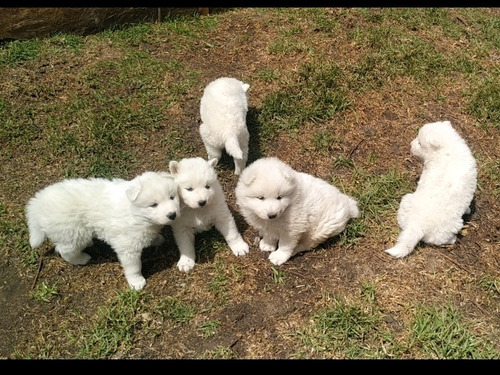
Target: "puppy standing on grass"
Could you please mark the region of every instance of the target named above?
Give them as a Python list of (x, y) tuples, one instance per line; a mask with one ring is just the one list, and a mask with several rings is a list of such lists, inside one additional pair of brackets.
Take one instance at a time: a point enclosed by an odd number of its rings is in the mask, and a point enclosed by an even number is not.
[(470, 206), (476, 189), (477, 179), (477, 172), (476, 161), (466, 143), (455, 130), (449, 121), (443, 121), (426, 124), (419, 131), (418, 135), (411, 143), (411, 153), (424, 163), (423, 170), (416, 191), (403, 197), (398, 212), (398, 223), (402, 230), (399, 235), (395, 246), (385, 251), (394, 257), (401, 258), (409, 255), (421, 240), (428, 244), (435, 245), (455, 244), (458, 232), (463, 228), (463, 215), (470, 213)]
[(209, 230), (214, 226), (223, 236), (234, 254), (240, 256), (247, 254), (249, 250), (249, 246), (240, 235), (233, 217), (227, 205), (223, 191), (218, 179), (214, 168), (217, 163), (217, 159), (206, 160), (200, 157), (182, 159), (181, 161), (171, 161), (168, 166), (177, 183), (181, 200), (181, 217), (171, 225), (174, 237), (180, 251), (180, 258), (177, 264), (179, 270), (185, 272), (191, 270), (195, 264), (195, 233)]
[(224, 150), (233, 157), (235, 168), (235, 174), (239, 175), (246, 165), (248, 158), (249, 144), (249, 134), (246, 123), (246, 117), (248, 109), (248, 96), (247, 92), (250, 86), (234, 78), (223, 77), (215, 80), (208, 84), (205, 89), (200, 104), (201, 124), (199, 128), (200, 134), (208, 155), (208, 160), (215, 158), (219, 161)]
[(274, 156), (257, 160), (245, 168), (240, 177), (235, 191), (237, 203), (243, 216), (248, 223), (259, 231), (261, 238), (259, 245), (261, 251), (270, 251), (269, 260), (275, 265), (281, 265), (294, 255), (304, 251), (312, 249), (327, 239), (340, 233), (346, 226), (350, 219), (359, 217), (360, 213), (356, 201), (325, 181), (305, 173), (298, 172)]
[(126, 279), (131, 288), (141, 290), (147, 284), (142, 274), (141, 256), (143, 248), (153, 245), (158, 246), (165, 240), (160, 233), (163, 226), (172, 223), (180, 214), (180, 203), (174, 178), (165, 172), (146, 172), (129, 181), (118, 179), (109, 180), (101, 178), (81, 179), (67, 179), (49, 186), (36, 193), (29, 201), (26, 208), (26, 213), (29, 230), (29, 241), (32, 248), (40, 247), (47, 237), (54, 243), (56, 252), (64, 259), (74, 265), (85, 265), (92, 257), (82, 251), (93, 244), (92, 239), (97, 238), (109, 244), (115, 252), (123, 268)]

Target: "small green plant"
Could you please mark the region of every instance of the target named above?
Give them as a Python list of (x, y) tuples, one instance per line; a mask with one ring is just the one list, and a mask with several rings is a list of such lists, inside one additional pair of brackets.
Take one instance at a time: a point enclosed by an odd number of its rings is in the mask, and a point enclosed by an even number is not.
[(282, 284), (284, 283), (287, 276), (287, 272), (280, 269), (277, 269), (273, 266), (271, 266), (273, 281), (276, 284)]
[(216, 334), (219, 327), (221, 323), (220, 321), (210, 320), (205, 322), (198, 328), (202, 333), (205, 338), (210, 337)]
[(226, 300), (225, 294), (227, 287), (227, 282), (228, 282), (226, 274), (226, 270), (224, 262), (221, 258), (218, 258), (215, 263), (215, 273), (212, 279), (210, 280), (209, 285), (215, 296), (220, 300)]
[(479, 280), (479, 284), (483, 290), (484, 290), (496, 296), (500, 296), (500, 280), (493, 278), (489, 275), (485, 275)]
[(203, 359), (232, 359), (236, 357), (231, 349), (231, 348), (218, 345), (214, 350), (206, 351), (202, 356)]
[(46, 282), (41, 282), (37, 287), (37, 288), (30, 293), (31, 297), (38, 301), (49, 302), (50, 302), (51, 298), (58, 295), (58, 290), (57, 285), (53, 285), (51, 286), (45, 283)]
[(168, 297), (160, 302), (156, 308), (156, 310), (161, 316), (165, 318), (173, 321), (177, 323), (188, 323), (195, 313), (195, 309), (182, 301), (176, 298), (172, 297)]

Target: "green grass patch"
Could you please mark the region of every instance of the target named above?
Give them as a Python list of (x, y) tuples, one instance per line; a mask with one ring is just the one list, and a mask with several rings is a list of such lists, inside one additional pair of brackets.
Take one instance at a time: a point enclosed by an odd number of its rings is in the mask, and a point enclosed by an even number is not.
[(34, 60), (39, 54), (45, 41), (35, 38), (34, 39), (24, 40), (15, 40), (11, 42), (4, 44), (0, 44), (0, 65), (6, 65), (13, 66), (21, 64), (26, 61)]
[(469, 99), (467, 107), (468, 112), (475, 116), (482, 127), (487, 128), (491, 127), (496, 128), (500, 128), (500, 80), (498, 77), (498, 71), (494, 74), (493, 74), (484, 79), (475, 87), (474, 86), (469, 94)]
[(312, 326), (298, 331), (293, 336), (299, 338), (304, 348), (296, 352), (295, 358), (306, 358), (310, 356), (317, 358), (389, 358), (399, 350), (394, 339), (385, 326), (381, 312), (375, 306), (374, 290), (364, 286), (363, 290), (365, 301), (358, 305), (348, 303), (340, 296), (326, 296), (331, 300), (327, 307), (312, 314)]
[(258, 116), (261, 127), (259, 136), (265, 139), (271, 139), (281, 132), (289, 133), (298, 130), (300, 126), (307, 122), (317, 122), (331, 119), (334, 115), (347, 109), (350, 105), (350, 101), (342, 85), (343, 72), (335, 63), (313, 64), (306, 63), (301, 66), (296, 74), (286, 82), (285, 88), (266, 95), (263, 100), (262, 109)]
[(422, 354), (422, 358), (445, 359), (472, 359), (487, 358), (489, 359), (498, 358), (499, 353), (496, 353), (491, 344), (477, 339), (471, 332), (467, 325), (462, 320), (461, 314), (454, 308), (450, 306), (441, 308), (424, 306), (418, 309), (414, 321), (411, 326), (411, 337), (410, 346), (412, 350), (419, 350)]
[(30, 292), (31, 297), (36, 300), (46, 302), (50, 302), (53, 297), (58, 295), (58, 290), (57, 285), (49, 285), (46, 283), (42, 281), (37, 287), (37, 288)]

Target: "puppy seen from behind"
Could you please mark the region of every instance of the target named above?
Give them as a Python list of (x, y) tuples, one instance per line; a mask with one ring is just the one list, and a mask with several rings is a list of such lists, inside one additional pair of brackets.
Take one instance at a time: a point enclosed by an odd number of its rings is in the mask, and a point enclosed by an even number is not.
[(246, 165), (248, 157), (249, 147), (249, 134), (246, 123), (246, 119), (248, 108), (248, 94), (249, 84), (245, 83), (234, 78), (226, 77), (221, 77), (208, 84), (204, 90), (200, 103), (200, 107), (201, 123), (199, 129), (200, 134), (208, 155), (208, 159), (216, 158), (219, 162), (223, 150), (233, 157), (235, 167), (234, 174), (239, 175)]
[(416, 245), (421, 241), (431, 245), (447, 245), (456, 243), (457, 235), (464, 225), (463, 215), (471, 212), (470, 207), (476, 189), (477, 179), (477, 168), (475, 158), (465, 141), (452, 126), (449, 120), (425, 124), (421, 127), (416, 138), (412, 140), (410, 149), (412, 154), (423, 163), (423, 169), (415, 192), (404, 195), (401, 201), (397, 216), (397, 220), (401, 230), (395, 245), (384, 251), (396, 258), (402, 258), (412, 253)]

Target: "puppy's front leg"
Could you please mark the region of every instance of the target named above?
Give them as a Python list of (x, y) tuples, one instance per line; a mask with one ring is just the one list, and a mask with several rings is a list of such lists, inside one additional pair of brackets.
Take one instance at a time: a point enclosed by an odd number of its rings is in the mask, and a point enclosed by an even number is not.
[(115, 251), (122, 267), (127, 281), (130, 287), (136, 290), (142, 290), (146, 284), (146, 280), (142, 274), (142, 260), (141, 262), (142, 249), (138, 250), (123, 249), (115, 247)]
[(195, 263), (195, 249), (194, 245), (195, 241), (195, 233), (189, 228), (185, 227), (183, 228), (173, 228), (173, 235), (178, 247), (180, 254), (180, 258), (177, 264), (178, 269), (183, 272), (188, 272), (194, 267)]
[(274, 265), (278, 266), (284, 263), (293, 255), (295, 247), (297, 246), (298, 240), (294, 238), (287, 235), (280, 237), (279, 242), (279, 246), (277, 250), (273, 252), (269, 255), (269, 259)]
[(259, 243), (259, 247), (262, 251), (271, 252), (275, 251), (277, 247), (278, 239), (270, 236), (268, 234), (260, 232), (261, 233), (259, 233), (262, 237)]
[(243, 239), (237, 228), (236, 224), (232, 216), (228, 210), (228, 215), (226, 215), (227, 220), (218, 220), (215, 224), (216, 229), (223, 235), (225, 239), (232, 251), (234, 255), (239, 256), (246, 255), (249, 251), (249, 246)]

